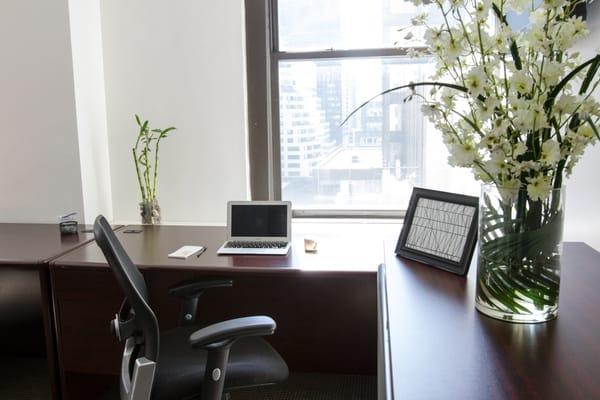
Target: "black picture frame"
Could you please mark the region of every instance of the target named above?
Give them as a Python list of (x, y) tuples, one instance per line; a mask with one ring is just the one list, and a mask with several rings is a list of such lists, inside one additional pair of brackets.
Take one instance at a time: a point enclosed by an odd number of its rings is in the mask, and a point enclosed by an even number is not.
[[(395, 250), (396, 255), (432, 266), (462, 276), (467, 275), (477, 240), (478, 228), (479, 199), (476, 197), (416, 187), (413, 190), (400, 235)], [(406, 246), (406, 242), (412, 227), (415, 215), (420, 199), (428, 199), (440, 202), (465, 206), (474, 208), (473, 216), (466, 235), (460, 261), (456, 261), (451, 258), (445, 258), (439, 255), (429, 253)]]

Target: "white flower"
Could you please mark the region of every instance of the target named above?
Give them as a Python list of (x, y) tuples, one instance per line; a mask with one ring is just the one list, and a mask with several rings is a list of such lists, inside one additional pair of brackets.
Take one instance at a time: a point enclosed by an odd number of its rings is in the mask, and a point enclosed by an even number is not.
[(585, 123), (578, 128), (576, 132), (577, 136), (582, 139), (579, 139), (586, 144), (592, 142), (596, 141), (596, 136), (594, 131), (592, 127), (587, 123)]
[(464, 82), (466, 87), (471, 95), (476, 98), (479, 96), (484, 94), (484, 90), (487, 80), (487, 76), (483, 68), (484, 67), (473, 67), (465, 77)]
[(566, 51), (572, 46), (577, 38), (575, 25), (572, 20), (562, 21), (562, 22), (553, 24), (553, 26), (549, 29), (553, 38), (554, 43), (558, 50)]
[(553, 110), (558, 113), (569, 113), (569, 114), (574, 112), (578, 104), (577, 97), (573, 95), (569, 95), (563, 94), (554, 104)]
[(422, 113), (427, 117), (431, 119), (435, 119), (439, 118), (442, 114), (442, 111), (439, 105), (435, 103), (428, 103), (422, 105), (421, 108)]
[(543, 164), (548, 165), (553, 165), (560, 160), (560, 144), (554, 139), (547, 139), (542, 145), (542, 150), (540, 160)]
[(513, 157), (515, 158), (525, 154), (527, 151), (527, 146), (522, 142), (517, 142), (513, 147)]
[(453, 10), (458, 8), (464, 4), (462, 0), (449, 0), (450, 5)]
[(442, 35), (442, 29), (438, 27), (434, 27), (429, 29), (425, 32), (424, 37), (426, 44), (431, 47), (432, 46), (441, 39)]
[(555, 86), (559, 81), (563, 73), (563, 68), (560, 63), (553, 61), (547, 61), (544, 65), (542, 73), (544, 81), (545, 81), (546, 85), (551, 86)]
[(512, 170), (514, 175), (516, 176), (520, 176), (521, 174), (526, 173), (533, 171), (538, 171), (541, 169), (541, 165), (538, 163), (534, 161), (525, 161), (523, 162), (517, 163), (513, 166)]
[(442, 42), (442, 45), (445, 45), (446, 55), (448, 59), (452, 61), (458, 58), (461, 54), (463, 50), (462, 46), (460, 41), (459, 41), (455, 39), (451, 38), (446, 42)]
[(506, 158), (504, 154), (500, 151), (496, 151), (491, 154), (491, 159), (484, 163), (484, 168), (492, 175), (496, 176), (499, 174), (505, 174), (508, 170), (508, 163), (506, 162)]
[(492, 4), (492, 0), (481, 0), (479, 1), (478, 1), (475, 7), (475, 12), (477, 17), (479, 18), (483, 18), (487, 17), (488, 14)]
[(477, 151), (475, 145), (470, 141), (465, 141), (462, 143), (457, 143), (450, 145), (449, 151), (450, 155), (449, 160), (451, 164), (462, 167), (471, 167), (474, 162), (478, 157)]
[(522, 132), (527, 131), (533, 129), (535, 122), (535, 113), (529, 108), (520, 108), (514, 112), (514, 122), (515, 126), (518, 130)]
[(545, 200), (548, 196), (551, 190), (550, 177), (542, 175), (538, 175), (537, 177), (531, 178), (527, 178), (528, 185), (527, 186), (527, 191), (530, 198), (535, 201), (541, 200)]
[(493, 37), (489, 38), (491, 44), (495, 46), (498, 52), (503, 53), (508, 52), (509, 48), (509, 39), (507, 35), (507, 28), (500, 28)]
[(506, 134), (506, 132), (510, 124), (510, 122), (505, 118), (497, 118), (493, 120), (491, 133), (498, 136)]
[(540, 100), (542, 104), (538, 103), (531, 104), (530, 110), (534, 118), (532, 129), (537, 130), (549, 127), (549, 126), (543, 106), (543, 100)]
[(425, 12), (417, 15), (412, 18), (411, 19), (411, 23), (413, 26), (417, 26), (422, 25), (424, 24), (428, 16), (429, 15)]
[(506, 5), (506, 7), (518, 13), (521, 13), (527, 10), (528, 10), (531, 5), (531, 4), (530, 0), (507, 0)]
[(547, 15), (547, 10), (541, 8), (537, 6), (529, 15), (530, 29), (542, 30), (546, 23)]
[(457, 94), (455, 89), (450, 89), (452, 88), (445, 87), (441, 92), (441, 100), (444, 104), (445, 106), (449, 108), (453, 108), (454, 106), (454, 98)]
[(532, 80), (530, 76), (526, 72), (522, 71), (517, 71), (513, 73), (511, 79), (510, 77), (511, 86), (519, 92), (523, 94), (528, 93), (531, 91), (532, 84)]
[(529, 15), (530, 24), (530, 29), (526, 33), (525, 38), (529, 45), (529, 47), (541, 50), (546, 54), (551, 46), (552, 44), (551, 40), (546, 37), (546, 9), (538, 8)]
[(574, 34), (577, 38), (586, 36), (590, 33), (589, 32), (586, 21), (584, 21), (581, 17), (577, 17), (573, 16), (571, 19), (573, 24), (574, 30)]
[(415, 48), (412, 47), (407, 49), (407, 56), (409, 56), (411, 58), (418, 58), (422, 56), (422, 53), (416, 48)]
[(582, 119), (586, 119), (592, 115), (598, 115), (600, 112), (600, 104), (592, 98), (587, 98), (582, 102), (580, 107), (578, 111), (580, 115), (578, 116)]
[(478, 102), (479, 108), (479, 117), (481, 121), (485, 121), (489, 119), (493, 114), (496, 109), (500, 104), (499, 100), (492, 96), (486, 98), (485, 102)]

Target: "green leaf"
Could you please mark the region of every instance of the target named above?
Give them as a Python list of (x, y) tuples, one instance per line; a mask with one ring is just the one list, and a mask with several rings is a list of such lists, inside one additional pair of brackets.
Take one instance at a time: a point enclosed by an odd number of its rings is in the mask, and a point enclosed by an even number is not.
[(593, 62), (588, 70), (588, 71), (585, 78), (582, 83), (579, 93), (581, 95), (585, 93), (589, 87), (591, 83), (592, 80), (597, 72), (599, 67), (600, 67), (600, 59), (598, 59)]
[(544, 109), (548, 110), (552, 105), (555, 99), (561, 91), (567, 84), (570, 80), (574, 78), (578, 73), (589, 65), (600, 60), (600, 55), (596, 55), (596, 56), (588, 60), (580, 65), (574, 69), (557, 84), (549, 94), (548, 98), (544, 105)]
[(413, 89), (414, 87), (423, 86), (435, 86), (446, 87), (451, 88), (468, 94), (468, 89), (462, 86), (454, 84), (441, 82), (419, 82), (417, 83), (412, 83), (391, 88), (383, 91), (367, 100), (360, 105), (356, 108), (349, 114), (345, 118), (339, 126), (342, 126), (357, 112), (368, 104), (373, 100), (388, 93), (407, 88)]
[(139, 126), (141, 126), (141, 122), (139, 116), (136, 114), (135, 113), (135, 118), (138, 125)]

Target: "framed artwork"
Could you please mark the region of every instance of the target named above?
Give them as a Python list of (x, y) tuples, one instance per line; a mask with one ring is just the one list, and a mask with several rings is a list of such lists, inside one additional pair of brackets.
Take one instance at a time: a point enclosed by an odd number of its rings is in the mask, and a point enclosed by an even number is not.
[(478, 220), (478, 198), (475, 197), (414, 187), (395, 252), (397, 255), (460, 275), (467, 275), (477, 238)]

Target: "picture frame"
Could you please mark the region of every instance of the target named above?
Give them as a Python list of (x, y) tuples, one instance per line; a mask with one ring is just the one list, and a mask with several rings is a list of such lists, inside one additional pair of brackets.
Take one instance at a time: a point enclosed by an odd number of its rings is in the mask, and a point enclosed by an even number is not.
[(467, 274), (470, 266), (477, 239), (479, 203), (478, 197), (414, 187), (395, 251), (396, 255), (463, 276)]

